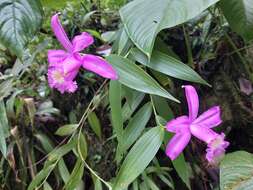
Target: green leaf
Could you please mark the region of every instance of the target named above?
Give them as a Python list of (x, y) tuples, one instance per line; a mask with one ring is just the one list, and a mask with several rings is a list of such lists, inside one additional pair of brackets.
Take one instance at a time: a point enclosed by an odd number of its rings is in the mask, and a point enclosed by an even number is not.
[(64, 187), (63, 189), (68, 190), (72, 190), (76, 188), (81, 182), (84, 170), (84, 161), (83, 163), (82, 159), (78, 159), (72, 172), (68, 181)]
[(123, 120), (124, 121), (128, 120), (135, 111), (142, 101), (144, 99), (145, 95), (144, 93), (137, 91), (133, 89), (127, 87), (123, 85), (123, 89), (125, 92), (126, 101), (122, 108), (122, 112)]
[(246, 40), (252, 40), (253, 38), (253, 0), (221, 0), (219, 4), (223, 13), (226, 18), (232, 29), (233, 30), (239, 34)]
[(99, 120), (95, 112), (91, 112), (90, 114), (89, 112), (88, 118), (88, 122), (90, 126), (97, 136), (101, 139), (102, 135), (101, 137), (101, 125)]
[(152, 107), (150, 102), (148, 102), (139, 110), (138, 111), (131, 120), (130, 120), (128, 125), (124, 131), (123, 136), (124, 141), (123, 142), (123, 146), (124, 150), (127, 150), (136, 140), (141, 134), (145, 128), (145, 127), (149, 120), (151, 116), (152, 111)]
[(171, 109), (166, 99), (158, 96), (152, 96), (152, 100), (156, 110), (158, 114), (158, 115), (162, 117), (168, 121), (174, 117), (173, 111)]
[(73, 140), (69, 142), (54, 150), (48, 154), (48, 158), (44, 165), (43, 169), (38, 173), (29, 185), (27, 190), (33, 190), (42, 186), (46, 181), (48, 177), (55, 167), (59, 161), (63, 156), (73, 149), (76, 144), (76, 140)]
[(57, 131), (55, 133), (56, 135), (63, 136), (71, 135), (78, 127), (78, 124), (67, 124), (69, 125), (65, 125), (57, 129)]
[(2, 44), (19, 57), (22, 57), (25, 47), (30, 38), (32, 38), (40, 26), (42, 22), (42, 13), (43, 13), (40, 1), (28, 0), (1, 0), (0, 5), (0, 40)]
[(76, 144), (76, 140), (74, 140), (76, 139), (72, 140), (66, 144), (65, 144), (54, 150), (48, 154), (48, 160), (50, 161), (57, 160), (59, 159), (70, 151), (74, 148)]
[(123, 122), (121, 104), (121, 84), (117, 81), (110, 81), (109, 93), (109, 97), (111, 112), (111, 117), (113, 129), (117, 136), (118, 142), (121, 143), (123, 132)]
[(114, 182), (113, 189), (116, 190), (121, 190), (127, 188), (129, 184), (133, 182), (145, 169), (154, 157), (159, 149), (162, 143), (164, 134), (164, 129), (160, 127), (154, 127), (156, 128), (152, 128), (141, 137), (136, 143), (130, 151), (129, 153), (125, 159), (116, 177), (115, 184)]
[(51, 186), (46, 182), (45, 181), (43, 188), (43, 190), (53, 190)]
[(78, 136), (77, 149), (79, 154), (83, 161), (85, 161), (86, 157), (87, 157), (88, 151), (87, 142), (85, 137), (83, 133), (82, 135), (81, 129)]
[(182, 180), (186, 185), (189, 188), (187, 189), (191, 189), (190, 182), (190, 174), (188, 166), (184, 156), (183, 153), (181, 153), (176, 160), (172, 161), (172, 163), (177, 173)]
[(181, 1), (173, 0), (134, 0), (123, 7), (120, 11), (120, 15), (124, 25), (126, 31), (131, 39), (139, 49), (140, 49), (150, 58), (154, 44), (155, 38), (160, 31), (166, 28), (170, 28), (183, 23), (193, 18), (212, 5), (220, 0), (179, 0)]
[(151, 57), (149, 61), (145, 54), (143, 54), (139, 49), (135, 48), (131, 50), (131, 54), (134, 58), (135, 60), (144, 65), (152, 69), (165, 74), (172, 77), (184, 80), (203, 84), (211, 86), (208, 83), (200, 77), (195, 71), (185, 64), (171, 56), (167, 55), (166, 54), (156, 50), (154, 50)]
[(66, 184), (70, 176), (70, 174), (66, 165), (63, 159), (63, 158), (59, 160), (58, 164), (58, 168), (60, 175), (64, 182)]
[(75, 0), (63, 0), (59, 1), (51, 0), (42, 0), (42, 5), (45, 7), (54, 8), (52, 9), (57, 9), (64, 8), (67, 4), (67, 3), (71, 2), (69, 3), (76, 3)]
[(111, 55), (107, 57), (107, 59), (113, 66), (116, 70), (119, 76), (119, 82), (120, 82), (125, 85), (136, 90), (143, 92), (160, 96), (170, 99), (176, 102), (180, 102), (175, 98), (163, 88), (149, 75), (137, 65), (128, 59), (120, 56), (115, 55)]
[(7, 149), (6, 138), (9, 134), (9, 128), (8, 121), (5, 108), (5, 105), (3, 101), (0, 101), (0, 150), (4, 157), (6, 158), (7, 154)]
[(56, 166), (56, 162), (54, 162), (50, 164), (46, 167), (45, 167), (37, 174), (28, 187), (28, 189), (26, 190), (35, 190), (37, 188), (41, 187), (45, 182), (48, 177), (55, 167)]
[(102, 184), (100, 180), (94, 175), (93, 174), (91, 175), (94, 186), (94, 190), (103, 190)]
[(121, 55), (123, 51), (126, 47), (127, 50), (129, 46), (130, 47), (132, 43), (124, 29), (123, 27), (121, 34), (119, 38), (118, 47), (118, 55)]
[[(45, 153), (50, 153), (53, 149), (53, 144), (51, 140), (44, 134), (40, 133), (36, 134), (35, 137), (39, 140), (42, 145), (43, 149), (47, 152)], [(58, 163), (58, 167), (60, 175), (64, 182), (66, 182), (68, 179), (70, 175), (65, 163), (63, 159), (61, 158)]]
[(253, 186), (253, 155), (247, 152), (243, 151), (238, 151), (231, 153), (227, 154), (221, 163), (220, 168), (220, 189), (223, 190), (251, 190)]

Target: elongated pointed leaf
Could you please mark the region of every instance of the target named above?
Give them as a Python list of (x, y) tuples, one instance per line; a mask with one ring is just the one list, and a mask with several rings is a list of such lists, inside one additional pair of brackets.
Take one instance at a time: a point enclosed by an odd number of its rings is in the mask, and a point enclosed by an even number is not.
[(68, 181), (64, 187), (63, 189), (68, 190), (73, 190), (81, 183), (82, 175), (83, 177), (84, 167), (84, 162), (80, 159), (78, 159), (72, 172)]
[(121, 84), (117, 81), (110, 81), (109, 94), (109, 98), (111, 110), (111, 116), (113, 129), (117, 136), (118, 142), (121, 143), (123, 132), (123, 122), (121, 104)]
[(91, 112), (88, 116), (88, 120), (89, 124), (90, 125), (92, 129), (99, 138), (101, 139), (102, 135), (101, 134), (101, 126), (100, 121), (97, 116), (95, 112)]
[(111, 55), (107, 57), (107, 59), (113, 66), (116, 70), (119, 76), (119, 82), (120, 82), (125, 85), (136, 90), (143, 92), (160, 96), (170, 99), (176, 102), (180, 102), (175, 98), (163, 88), (149, 75), (137, 65), (128, 59), (120, 56), (115, 55)]
[(122, 108), (122, 112), (123, 120), (124, 121), (128, 120), (130, 117), (140, 104), (144, 98), (145, 96), (145, 94), (141, 92), (135, 90), (127, 87), (126, 86), (122, 86), (124, 87), (125, 94), (126, 92), (125, 98), (126, 96), (126, 101)]
[(253, 38), (253, 0), (221, 0), (219, 4), (221, 8), (221, 9), (232, 29), (239, 34), (246, 40), (252, 40)]
[(145, 128), (146, 124), (147, 124), (151, 116), (152, 111), (152, 107), (150, 102), (148, 102), (139, 110), (138, 111), (130, 121), (128, 125), (124, 131), (123, 136), (124, 141), (123, 142), (123, 146), (124, 150), (127, 150), (136, 140), (141, 134)]
[(159, 72), (160, 72), (172, 77), (188, 81), (199, 83), (208, 85), (208, 83), (199, 76), (195, 71), (185, 64), (171, 56), (167, 55), (164, 53), (155, 50), (152, 54), (150, 61), (148, 59), (145, 54), (143, 54), (139, 49), (135, 48), (131, 50), (131, 54), (135, 59), (135, 60), (144, 65)]
[(40, 1), (30, 0), (1, 0), (0, 3), (0, 40), (3, 45), (19, 57), (21, 57), (23, 52), (24, 52), (25, 46), (30, 38), (32, 38), (34, 34), (41, 24), (42, 20), (42, 9)]
[(164, 129), (160, 127), (156, 127), (151, 129), (142, 136), (136, 143), (130, 151), (123, 163), (118, 173), (114, 184), (113, 187), (114, 190), (119, 190), (126, 189), (130, 183), (131, 183), (141, 174), (151, 161), (154, 157), (159, 149), (162, 143), (164, 134)]
[(3, 101), (0, 101), (0, 150), (4, 157), (6, 157), (7, 151), (6, 137), (9, 135), (9, 130), (8, 132), (9, 128), (8, 121), (5, 108), (5, 105)]
[(52, 163), (46, 167), (43, 168), (35, 177), (29, 185), (27, 190), (35, 190), (37, 188), (41, 187), (45, 182), (48, 177), (55, 167), (56, 165), (56, 163)]
[(206, 9), (210, 6), (214, 4), (220, 0), (135, 0), (129, 3), (120, 10), (120, 15), (122, 19), (126, 31), (131, 39), (139, 49), (140, 49), (150, 58), (154, 44), (155, 39), (158, 33), (162, 30), (166, 28), (170, 28), (183, 23), (193, 18)]
[(58, 130), (54, 133), (57, 135), (62, 136), (70, 135), (78, 128), (78, 124), (67, 124), (69, 125), (65, 125), (57, 129)]

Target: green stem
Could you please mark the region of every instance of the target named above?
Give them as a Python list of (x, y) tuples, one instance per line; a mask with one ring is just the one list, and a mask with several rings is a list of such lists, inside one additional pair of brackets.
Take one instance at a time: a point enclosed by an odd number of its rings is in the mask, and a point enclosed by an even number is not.
[(92, 170), (92, 168), (83, 160), (84, 163), (86, 168), (96, 177), (107, 186), (109, 190), (112, 190), (112, 188), (110, 184), (104, 180), (99, 176), (98, 176), (94, 170)]
[(193, 57), (192, 52), (190, 41), (188, 32), (186, 28), (185, 29), (184, 25), (182, 26), (185, 40), (185, 42), (187, 50), (188, 63), (190, 67), (194, 69), (195, 66), (194, 65)]
[(238, 56), (240, 60), (243, 65), (246, 72), (249, 77), (249, 78), (251, 81), (252, 83), (253, 81), (253, 76), (250, 70), (250, 67), (245, 60), (240, 52), (240, 50), (238, 49), (233, 41), (230, 36), (226, 33), (225, 32), (225, 36), (231, 46), (234, 50), (234, 51)]

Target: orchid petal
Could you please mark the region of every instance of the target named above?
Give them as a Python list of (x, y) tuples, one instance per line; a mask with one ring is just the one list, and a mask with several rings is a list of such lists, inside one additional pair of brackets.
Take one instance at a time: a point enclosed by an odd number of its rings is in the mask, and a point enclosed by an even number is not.
[(183, 130), (187, 128), (188, 128), (189, 124), (189, 120), (188, 116), (181, 116), (179, 117), (178, 117), (170, 121), (166, 124), (166, 127), (167, 131), (175, 133)]
[(84, 32), (80, 35), (75, 36), (73, 40), (72, 39), (73, 48), (73, 52), (78, 52), (89, 46), (94, 43), (94, 39), (93, 38), (89, 33), (85, 32)]
[(207, 143), (207, 144), (209, 143), (219, 135), (220, 134), (218, 134), (211, 129), (204, 126), (199, 125), (195, 125), (194, 124), (190, 125), (190, 128), (191, 134), (200, 140), (201, 140)]
[(51, 64), (48, 66), (53, 66), (60, 63), (64, 61), (64, 59), (69, 55), (63, 50), (48, 50), (48, 62)]
[(193, 124), (200, 124), (202, 126), (209, 127), (207, 128), (212, 128), (217, 126), (222, 123), (222, 121), (220, 115), (220, 108), (219, 106), (215, 106), (206, 111), (202, 114), (196, 119), (194, 120)]
[(82, 66), (86, 69), (95, 73), (105, 78), (108, 78), (113, 80), (117, 80), (118, 78), (117, 74), (113, 67), (105, 60), (98, 56), (90, 55), (87, 54), (83, 56), (83, 61)]
[(190, 85), (187, 85), (182, 87), (185, 88), (185, 92), (187, 100), (188, 105), (189, 119), (192, 121), (197, 118), (199, 106), (199, 100), (198, 95), (194, 87)]
[(58, 17), (58, 14), (54, 14), (56, 15), (52, 16), (51, 21), (51, 26), (54, 33), (56, 37), (63, 47), (69, 52), (71, 52), (73, 48), (71, 43), (68, 38), (66, 33), (65, 32), (65, 31), (62, 26)]
[(82, 65), (82, 62), (76, 58), (74, 57), (76, 56), (70, 56), (64, 60), (63, 65), (64, 72), (65, 74), (69, 74), (69, 73), (77, 71), (78, 73), (78, 71)]
[(189, 133), (178, 133), (176, 134), (175, 134), (167, 145), (166, 150), (166, 155), (172, 160), (176, 159), (183, 150), (186, 147), (190, 140), (191, 136), (191, 134)]

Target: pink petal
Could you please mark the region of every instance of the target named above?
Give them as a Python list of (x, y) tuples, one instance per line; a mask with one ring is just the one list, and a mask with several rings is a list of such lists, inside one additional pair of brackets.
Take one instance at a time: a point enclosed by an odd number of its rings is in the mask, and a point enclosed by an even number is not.
[(73, 48), (71, 43), (68, 38), (66, 33), (65, 32), (65, 31), (62, 26), (58, 17), (58, 14), (54, 14), (56, 15), (52, 16), (51, 21), (51, 26), (54, 33), (56, 37), (63, 47), (69, 52), (71, 52)]
[(72, 42), (73, 46), (73, 52), (78, 52), (89, 46), (94, 43), (94, 39), (93, 38), (89, 33), (85, 32), (84, 32), (80, 35), (75, 36)]
[(171, 132), (176, 133), (183, 130), (184, 129), (188, 128), (189, 126), (189, 120), (188, 116), (182, 116), (178, 117), (170, 121), (166, 124), (166, 127), (167, 131)]
[(199, 106), (199, 102), (198, 95), (194, 87), (190, 85), (186, 85), (182, 87), (185, 88), (185, 92), (187, 100), (188, 105), (189, 119), (192, 121), (197, 117), (198, 113)]
[(229, 142), (228, 142), (224, 140), (225, 136), (223, 133), (219, 135), (218, 134), (216, 138), (209, 142), (208, 147), (206, 150), (207, 154), (206, 153), (206, 158), (209, 162), (209, 163), (213, 165), (217, 165), (221, 160), (225, 154), (225, 149), (229, 146)]
[(74, 72), (75, 74), (76, 70), (78, 73), (78, 71), (82, 65), (82, 62), (78, 59), (74, 57), (76, 56), (70, 56), (64, 60), (63, 65), (64, 73), (66, 74), (70, 74), (68, 73)]
[(215, 127), (222, 123), (222, 121), (220, 115), (221, 115), (220, 112), (220, 108), (219, 106), (215, 106), (211, 108), (202, 114), (196, 119), (194, 120), (193, 124), (199, 125), (210, 128)]
[(48, 50), (48, 62), (51, 64), (48, 66), (55, 66), (53, 65), (58, 64), (64, 61), (64, 59), (69, 55), (63, 50)]
[(166, 148), (166, 155), (172, 160), (176, 159), (183, 150), (187, 145), (189, 142), (191, 137), (190, 133), (179, 133), (175, 134), (168, 144)]
[(190, 130), (192, 135), (205, 142), (208, 144), (209, 143), (219, 135), (220, 134), (218, 134), (211, 129), (200, 125), (196, 125), (192, 124), (191, 126), (190, 124)]
[(113, 67), (105, 60), (102, 58), (101, 57), (87, 54), (83, 56), (83, 61), (82, 66), (86, 69), (95, 73), (105, 78), (108, 78), (113, 80), (117, 80), (118, 78), (117, 74)]

